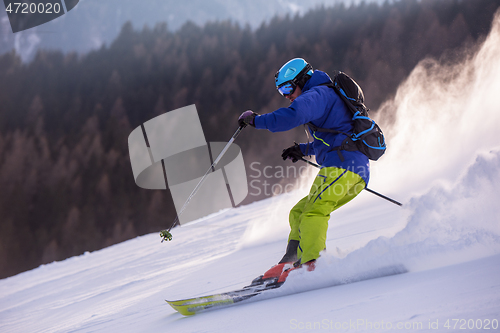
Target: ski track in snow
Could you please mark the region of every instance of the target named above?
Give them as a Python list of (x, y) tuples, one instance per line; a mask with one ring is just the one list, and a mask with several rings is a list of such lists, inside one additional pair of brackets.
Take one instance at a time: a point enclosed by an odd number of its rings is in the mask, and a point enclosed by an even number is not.
[[(101, 250), (45, 265), (0, 281), (0, 332), (275, 332), (319, 330), (360, 332), (365, 331), (388, 331), (400, 325), (406, 331), (457, 331), (455, 319), (485, 324), (489, 319), (491, 328), (500, 320), (500, 209), (500, 143), (498, 139), (500, 75), (500, 16), (496, 15), (492, 31), (478, 52), (459, 65), (446, 66), (427, 60), (416, 68), (399, 90), (393, 104), (397, 111), (396, 129), (388, 130), (390, 143), (388, 154), (375, 166), (370, 187), (404, 202), (403, 209), (365, 192), (349, 204), (332, 214), (327, 241), (327, 251), (319, 258), (315, 272), (293, 271), (285, 285), (271, 292), (279, 297), (199, 314), (185, 319), (163, 301), (239, 289), (277, 262), (285, 250), (288, 233), (287, 217), (289, 209), (306, 193), (306, 188), (207, 217), (198, 223), (173, 229), (173, 242), (161, 243), (158, 234), (145, 235)], [(404, 265), (410, 273), (335, 286), (331, 285), (358, 280), (365, 273), (396, 264)], [(432, 144), (449, 137), (456, 139), (456, 146)], [(436, 96), (428, 94), (427, 88), (438, 91)], [(451, 105), (442, 102), (448, 98)]]

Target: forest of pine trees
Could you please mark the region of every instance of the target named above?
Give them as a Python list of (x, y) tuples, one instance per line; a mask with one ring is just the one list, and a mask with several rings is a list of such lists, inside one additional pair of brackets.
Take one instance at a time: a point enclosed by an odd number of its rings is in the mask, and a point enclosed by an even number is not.
[[(288, 104), (274, 89), (274, 73), (284, 63), (293, 57), (303, 57), (316, 68), (329, 72), (338, 69), (350, 74), (363, 88), (367, 104), (375, 113), (385, 101), (395, 94), (397, 88), (419, 61), (429, 56), (445, 61), (454, 61), (466, 55), (466, 50), (475, 48), (488, 33), (493, 16), (500, 4), (500, 0), (408, 0), (380, 5), (363, 3), (356, 7), (319, 8), (302, 16), (275, 18), (254, 30), (229, 22), (213, 22), (202, 27), (187, 22), (179, 31), (171, 32), (165, 24), (136, 30), (129, 24), (124, 25), (118, 38), (110, 45), (84, 55), (66, 54), (51, 50), (39, 51), (34, 60), (25, 64), (15, 52), (0, 55), (0, 236), (0, 279), (45, 263), (105, 247), (137, 236), (167, 228), (176, 216), (169, 191), (143, 190), (135, 185), (128, 153), (127, 138), (131, 131), (144, 122), (162, 113), (191, 104), (196, 104), (207, 141), (227, 141), (236, 129), (238, 115), (249, 108), (263, 114)], [(285, 165), (280, 156), (282, 148), (306, 139), (302, 127), (288, 132), (276, 134), (248, 129), (237, 139), (246, 163), (258, 161), (266, 165)], [(253, 196), (243, 203), (264, 198)], [(392, 112), (385, 107), (382, 112)]]

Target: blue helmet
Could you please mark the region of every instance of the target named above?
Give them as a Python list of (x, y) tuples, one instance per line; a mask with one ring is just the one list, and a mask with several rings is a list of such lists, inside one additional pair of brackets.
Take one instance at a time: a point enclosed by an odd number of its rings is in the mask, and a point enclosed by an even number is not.
[(297, 85), (300, 80), (305, 74), (312, 75), (313, 69), (311, 65), (301, 58), (294, 58), (286, 63), (276, 72), (275, 77), (275, 81), (277, 90), (284, 96), (293, 93)]

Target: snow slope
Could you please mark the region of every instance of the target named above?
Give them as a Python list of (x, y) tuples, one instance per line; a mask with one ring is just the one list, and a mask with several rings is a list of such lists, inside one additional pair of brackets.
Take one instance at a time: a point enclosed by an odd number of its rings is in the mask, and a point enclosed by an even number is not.
[[(372, 188), (405, 202), (403, 209), (365, 192), (354, 201), (332, 214), (327, 243), (327, 250), (318, 261), (315, 272), (293, 272), (284, 286), (276, 291), (284, 296), (184, 318), (163, 301), (230, 290), (243, 286), (270, 267), (283, 255), (287, 236), (287, 212), (308, 188), (303, 186), (292, 192), (208, 217), (198, 223), (173, 229), (173, 242), (161, 243), (158, 234), (142, 236), (105, 249), (45, 265), (0, 281), (0, 332), (277, 332), (323, 330), (356, 332), (397, 330), (418, 331), (499, 330), (500, 304), (500, 141), (497, 134), (500, 123), (500, 16), (497, 15), (492, 32), (479, 50), (459, 65), (441, 65), (428, 59), (415, 69), (389, 106), (397, 110), (396, 127), (388, 131), (390, 147), (386, 156), (373, 165)], [(331, 287), (334, 283), (354, 281), (365, 272), (393, 264), (404, 264), (410, 273)]]

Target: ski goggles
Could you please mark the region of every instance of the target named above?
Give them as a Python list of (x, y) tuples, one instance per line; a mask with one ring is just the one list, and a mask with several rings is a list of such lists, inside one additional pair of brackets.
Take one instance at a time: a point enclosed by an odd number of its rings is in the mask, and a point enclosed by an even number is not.
[(286, 96), (293, 93), (295, 91), (296, 87), (296, 85), (291, 82), (285, 82), (277, 88), (278, 91), (282, 96)]

